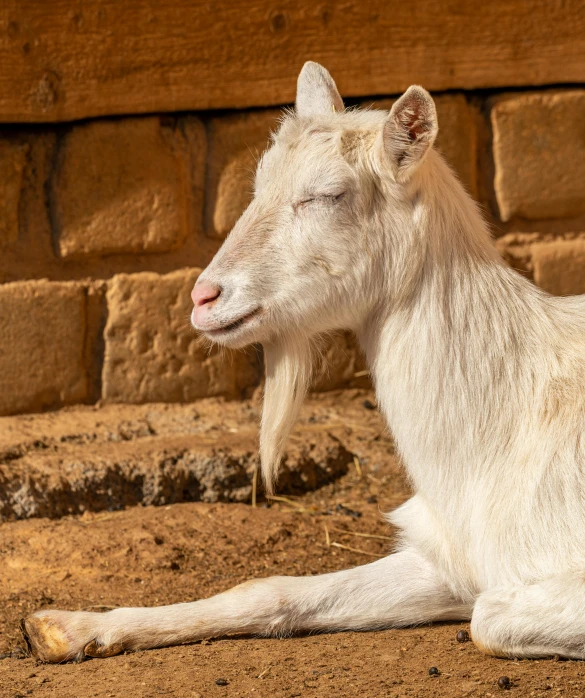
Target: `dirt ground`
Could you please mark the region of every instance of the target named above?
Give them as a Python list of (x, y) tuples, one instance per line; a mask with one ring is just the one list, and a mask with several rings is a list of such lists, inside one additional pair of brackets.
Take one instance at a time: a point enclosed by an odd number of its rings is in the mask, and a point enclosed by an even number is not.
[[(471, 642), (458, 644), (455, 634), (469, 624), (459, 623), (378, 632), (304, 636), (284, 639), (226, 638), (172, 648), (131, 653), (112, 658), (57, 666), (40, 664), (24, 656), (17, 622), (25, 615), (42, 607), (103, 610), (121, 605), (159, 605), (203, 598), (254, 576), (315, 574), (361, 564), (385, 554), (392, 546), (393, 533), (380, 514), (396, 506), (409, 495), (389, 439), (381, 433), (379, 418), (371, 408), (372, 395), (355, 391), (342, 405), (336, 396), (319, 398), (304, 409), (300, 429), (326, 419), (326, 411), (353, 426), (352, 452), (358, 454), (347, 473), (318, 490), (253, 507), (243, 503), (178, 503), (162, 506), (134, 506), (121, 511), (100, 511), (53, 519), (34, 518), (0, 524), (0, 656), (0, 698), (83, 698), (91, 695), (105, 698), (175, 696), (179, 698), (257, 696), (290, 698), (298, 696), (493, 696), (507, 693), (498, 687), (498, 677), (507, 676), (511, 680), (510, 696), (585, 696), (585, 663), (570, 661), (510, 661), (484, 657)], [(429, 676), (429, 667), (437, 667), (439, 675)]]

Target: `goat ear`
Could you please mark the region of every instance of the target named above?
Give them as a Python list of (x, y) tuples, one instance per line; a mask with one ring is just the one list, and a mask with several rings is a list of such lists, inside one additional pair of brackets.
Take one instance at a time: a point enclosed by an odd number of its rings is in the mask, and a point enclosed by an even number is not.
[(318, 63), (306, 61), (299, 75), (297, 83), (296, 110), (298, 115), (302, 117), (330, 114), (334, 112), (343, 112), (344, 106), (334, 81), (328, 71)]
[(382, 133), (383, 148), (385, 155), (389, 158), (397, 181), (407, 181), (422, 161), (434, 142), (438, 131), (437, 115), (435, 105), (431, 96), (426, 90), (418, 86), (411, 86), (394, 104), (384, 125)]

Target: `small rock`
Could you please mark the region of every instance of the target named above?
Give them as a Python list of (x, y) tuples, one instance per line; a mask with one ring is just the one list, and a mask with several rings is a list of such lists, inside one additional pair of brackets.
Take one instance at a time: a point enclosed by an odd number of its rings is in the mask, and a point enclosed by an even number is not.
[(27, 657), (27, 653), (26, 652), (22, 647), (18, 646), (16, 646), (13, 650), (10, 655), (12, 659), (23, 659)]
[(355, 518), (359, 518), (362, 516), (361, 512), (353, 510), (340, 503), (338, 503), (335, 508), (335, 511), (338, 513)]
[(436, 676), (440, 675), (440, 673), (437, 667), (430, 667), (428, 671), (429, 675), (432, 676)]
[(219, 678), (215, 680), (216, 685), (221, 686), (226, 686), (230, 683), (229, 682), (227, 679), (223, 678)]
[(469, 633), (465, 630), (459, 630), (461, 631), (457, 632), (456, 637), (457, 642), (462, 643), (468, 642), (470, 639)]
[(511, 686), (511, 682), (508, 676), (503, 676), (498, 679), (498, 687), (503, 690), (509, 690)]

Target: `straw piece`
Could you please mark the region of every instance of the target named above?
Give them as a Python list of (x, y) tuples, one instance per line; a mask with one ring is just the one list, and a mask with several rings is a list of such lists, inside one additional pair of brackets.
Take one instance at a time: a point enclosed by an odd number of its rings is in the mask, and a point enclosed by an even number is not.
[(336, 542), (332, 542), (330, 547), (335, 547), (346, 550), (352, 552), (369, 556), (379, 558), (386, 557), (385, 555), (381, 555), (373, 553), (341, 544)]
[(256, 508), (257, 504), (257, 488), (258, 470), (257, 463), (254, 468), (252, 483), (252, 508)]
[(362, 533), (360, 532), (347, 531), (342, 529), (331, 528), (331, 530), (336, 532), (359, 537), (386, 540), (390, 541), (394, 539), (389, 536)]

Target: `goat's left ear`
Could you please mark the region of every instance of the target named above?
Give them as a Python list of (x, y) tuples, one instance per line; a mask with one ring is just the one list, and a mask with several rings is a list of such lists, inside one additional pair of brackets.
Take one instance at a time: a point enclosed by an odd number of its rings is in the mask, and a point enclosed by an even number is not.
[(384, 152), (383, 157), (389, 159), (396, 181), (406, 182), (422, 161), (434, 142), (438, 131), (438, 125), (435, 105), (431, 96), (426, 90), (418, 86), (411, 86), (394, 104), (382, 130), (382, 147)]
[(299, 75), (297, 83), (296, 110), (298, 115), (302, 117), (317, 115), (327, 115), (333, 112), (341, 112), (345, 109), (343, 103), (333, 79), (327, 70), (319, 64), (314, 62), (306, 62)]

